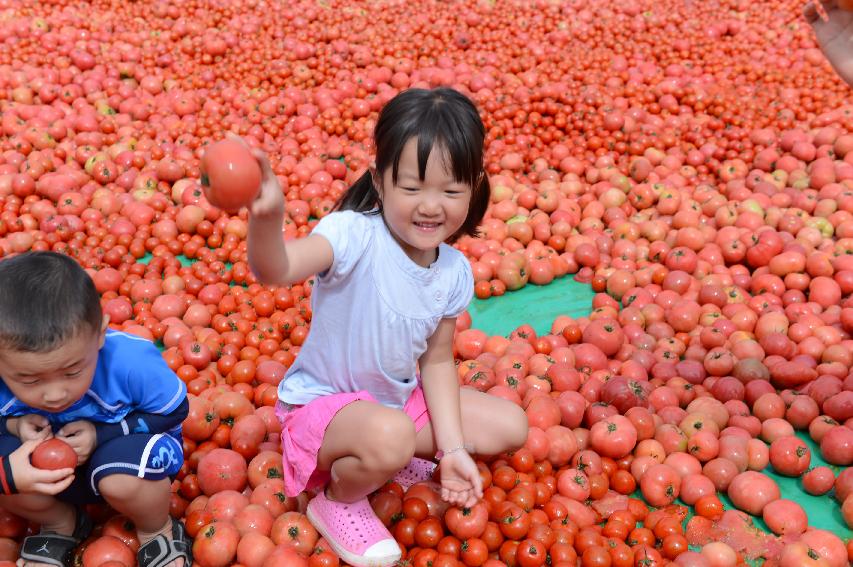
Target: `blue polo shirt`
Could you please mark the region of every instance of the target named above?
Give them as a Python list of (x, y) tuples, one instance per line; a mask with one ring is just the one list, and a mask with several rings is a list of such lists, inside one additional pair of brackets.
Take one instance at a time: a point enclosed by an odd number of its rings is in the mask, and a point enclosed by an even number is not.
[[(118, 423), (131, 412), (140, 412), (152, 414), (169, 414), (179, 407), (186, 397), (186, 386), (167, 365), (155, 345), (146, 339), (118, 331), (108, 330), (103, 346), (100, 350), (96, 369), (91, 386), (84, 396), (73, 405), (60, 413), (51, 413), (29, 407), (18, 400), (4, 384), (0, 381), (0, 416), (12, 417), (35, 413), (46, 416), (55, 431), (70, 422), (85, 420), (96, 423)], [(167, 433), (180, 433), (179, 426)]]

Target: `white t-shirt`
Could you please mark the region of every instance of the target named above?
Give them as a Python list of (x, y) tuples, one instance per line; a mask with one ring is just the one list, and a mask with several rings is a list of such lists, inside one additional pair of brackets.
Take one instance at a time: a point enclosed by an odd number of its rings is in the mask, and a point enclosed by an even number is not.
[(473, 295), (473, 277), (469, 263), (462, 253), (447, 244), (440, 244), (438, 259), (428, 268), (420, 267), (408, 257), (390, 233), (381, 215), (343, 211), (332, 213), (321, 219), (312, 232), (327, 238), (333, 250), (334, 259), (330, 269), (319, 276), (312, 294), (312, 320), (310, 332), (295, 361), (278, 387), (280, 401), (290, 404), (305, 404), (317, 397), (331, 394), (367, 390), (381, 403), (389, 407), (402, 408), (417, 384), (417, 361), (427, 348), (427, 341), (435, 331), (441, 319), (457, 317), (466, 309)]

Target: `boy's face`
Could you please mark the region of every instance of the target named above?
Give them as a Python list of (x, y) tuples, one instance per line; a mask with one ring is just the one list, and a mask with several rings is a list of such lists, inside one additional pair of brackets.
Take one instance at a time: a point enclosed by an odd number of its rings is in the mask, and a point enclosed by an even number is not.
[(81, 331), (55, 349), (45, 352), (32, 352), (9, 350), (0, 350), (0, 373), (6, 385), (19, 401), (33, 408), (52, 413), (58, 413), (68, 408), (82, 398), (90, 387), (97, 364), (99, 350), (103, 345), (108, 318), (105, 316), (101, 329), (95, 333), (87, 329)]

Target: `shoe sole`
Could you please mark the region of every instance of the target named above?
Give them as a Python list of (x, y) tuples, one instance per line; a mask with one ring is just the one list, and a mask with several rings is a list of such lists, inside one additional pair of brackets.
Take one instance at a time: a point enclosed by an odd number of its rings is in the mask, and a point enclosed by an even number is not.
[(308, 519), (326, 540), (330, 546), (343, 561), (354, 567), (388, 567), (398, 561), (402, 556), (401, 552), (391, 556), (369, 558), (362, 556), (356, 555), (339, 546), (334, 539), (329, 535), (330, 531), (324, 523), (314, 514), (310, 504), (306, 511)]

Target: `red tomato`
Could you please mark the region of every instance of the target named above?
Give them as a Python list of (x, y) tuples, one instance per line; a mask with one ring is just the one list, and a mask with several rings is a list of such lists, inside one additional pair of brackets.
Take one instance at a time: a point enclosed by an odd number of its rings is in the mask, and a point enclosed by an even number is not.
[(39, 444), (33, 452), (31, 456), (31, 463), (37, 468), (49, 470), (56, 470), (68, 468), (73, 468), (77, 467), (78, 457), (74, 450), (65, 442), (59, 439), (53, 438)]
[(116, 515), (109, 519), (104, 525), (102, 533), (105, 536), (109, 535), (117, 538), (124, 542), (131, 550), (134, 554), (139, 549), (140, 545), (135, 525), (126, 516), (120, 515)]
[(769, 456), (771, 464), (776, 472), (783, 475), (797, 477), (804, 473), (809, 467), (811, 455), (809, 448), (803, 441), (793, 435), (789, 435), (778, 438), (771, 443)]
[(119, 538), (109, 535), (105, 535), (88, 544), (85, 549), (82, 555), (82, 563), (84, 567), (95, 566), (99, 566), (109, 562), (115, 562), (126, 565), (134, 565), (136, 562), (136, 556), (133, 550), (129, 547)]
[(207, 147), (202, 156), (200, 165), (201, 183), (209, 203), (231, 213), (252, 203), (259, 191), (261, 180), (261, 171), (257, 161), (246, 147), (234, 140), (223, 140)]
[(780, 499), (780, 491), (778, 485), (770, 477), (755, 471), (747, 471), (738, 475), (733, 479), (728, 488), (728, 495), (736, 507), (753, 515), (760, 515), (767, 503)]
[(236, 554), (240, 535), (237, 529), (228, 521), (210, 523), (201, 529), (194, 540), (192, 551), (194, 560), (206, 567), (225, 567), (231, 564)]
[(540, 541), (532, 538), (529, 538), (522, 541), (519, 545), (516, 552), (516, 557), (519, 567), (539, 567), (545, 563), (547, 559), (547, 550), (544, 544)]
[(298, 512), (292, 511), (284, 514), (275, 519), (272, 525), (270, 536), (273, 542), (279, 545), (284, 545), (301, 553), (308, 554), (313, 550), (319, 538), (319, 534), (305, 515)]
[(488, 558), (489, 550), (486, 544), (483, 540), (477, 538), (473, 538), (462, 542), (460, 557), (463, 563), (469, 567), (478, 567), (484, 563)]
[(633, 450), (637, 440), (637, 430), (630, 420), (620, 415), (613, 415), (594, 424), (590, 430), (590, 441), (592, 448), (602, 455), (616, 459), (622, 458)]
[(241, 491), (247, 485), (247, 465), (244, 457), (234, 451), (227, 449), (217, 448), (204, 455), (199, 462), (197, 475), (200, 488), (208, 496), (224, 490), (232, 490)]
[(648, 503), (657, 507), (664, 506), (672, 503), (679, 495), (681, 482), (681, 478), (678, 474), (675, 469), (665, 464), (658, 464), (651, 467), (643, 474), (640, 480), (640, 485), (643, 496)]
[(479, 538), (485, 529), (488, 518), (488, 512), (485, 503), (479, 502), (470, 508), (451, 507), (445, 513), (444, 519), (448, 529), (453, 535), (463, 541), (472, 538)]

